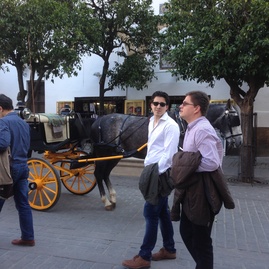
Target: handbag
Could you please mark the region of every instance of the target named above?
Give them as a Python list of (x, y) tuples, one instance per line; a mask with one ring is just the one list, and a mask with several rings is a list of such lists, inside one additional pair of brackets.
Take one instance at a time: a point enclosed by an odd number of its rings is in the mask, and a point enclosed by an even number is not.
[(11, 176), (10, 165), (10, 148), (8, 147), (5, 151), (1, 151), (0, 154), (0, 198), (4, 199), (8, 199), (9, 197), (13, 196), (13, 180)]

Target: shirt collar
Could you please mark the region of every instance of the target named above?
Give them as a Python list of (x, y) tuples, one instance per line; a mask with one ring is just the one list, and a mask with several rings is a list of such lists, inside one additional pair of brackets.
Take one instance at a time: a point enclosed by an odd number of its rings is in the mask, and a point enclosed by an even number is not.
[[(161, 116), (160, 120), (166, 121), (169, 116), (167, 112), (166, 112)], [(154, 119), (154, 114), (150, 119), (150, 121), (153, 121)]]
[(198, 118), (192, 122), (188, 124), (187, 129), (190, 130), (197, 124), (201, 121), (205, 119), (205, 116), (202, 116)]

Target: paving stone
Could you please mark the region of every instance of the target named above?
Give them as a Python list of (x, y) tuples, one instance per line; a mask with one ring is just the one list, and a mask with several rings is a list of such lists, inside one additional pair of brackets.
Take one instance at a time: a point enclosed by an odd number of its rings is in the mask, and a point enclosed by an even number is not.
[[(105, 211), (97, 188), (87, 195), (81, 196), (72, 194), (63, 188), (60, 199), (55, 207), (45, 212), (33, 211), (36, 242), (36, 247), (18, 247), (11, 244), (12, 239), (19, 237), (20, 233), (17, 213), (12, 199), (7, 200), (0, 215), (0, 269), (7, 269), (91, 269), (123, 269), (121, 264), (124, 259), (129, 259), (138, 253), (143, 237), (145, 229), (143, 214), (143, 208), (144, 200), (138, 188), (139, 176), (118, 176), (114, 175), (110, 178), (117, 192), (117, 208), (111, 212)], [(254, 174), (263, 181), (252, 185), (236, 181), (238, 173), (238, 158), (233, 156), (225, 156), (223, 168), (228, 181), (229, 187), (237, 207), (233, 210), (222, 209), (216, 217), (213, 227), (212, 235), (214, 247), (214, 269), (269, 269), (269, 158), (258, 158)], [(179, 222), (173, 222), (177, 252), (177, 259), (165, 261), (152, 262), (151, 269), (157, 269), (169, 268), (174, 269), (194, 269), (195, 265), (184, 245), (179, 234)], [(160, 231), (155, 251), (163, 246)], [(172, 204), (172, 195), (168, 202)]]

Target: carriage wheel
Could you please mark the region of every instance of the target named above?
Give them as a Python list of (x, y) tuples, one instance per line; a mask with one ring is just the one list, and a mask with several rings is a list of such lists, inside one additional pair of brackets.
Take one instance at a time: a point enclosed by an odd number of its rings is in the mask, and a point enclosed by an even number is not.
[(36, 158), (31, 158), (28, 160), (29, 174), (28, 180), (29, 184), (29, 189), (28, 196), (30, 206), (34, 209), (41, 211), (45, 211), (54, 206), (58, 201), (60, 197), (61, 191), (61, 182), (58, 174), (54, 167), (49, 163), (42, 159)]
[(94, 164), (90, 164), (86, 166), (78, 168), (72, 169), (70, 169), (70, 163), (65, 162), (61, 162), (61, 167), (67, 170), (68, 170), (68, 172), (66, 171), (60, 170), (60, 176), (63, 184), (66, 188), (69, 191), (74, 194), (81, 195), (87, 194), (88, 193), (92, 191), (96, 185), (96, 180), (94, 174), (95, 166)]

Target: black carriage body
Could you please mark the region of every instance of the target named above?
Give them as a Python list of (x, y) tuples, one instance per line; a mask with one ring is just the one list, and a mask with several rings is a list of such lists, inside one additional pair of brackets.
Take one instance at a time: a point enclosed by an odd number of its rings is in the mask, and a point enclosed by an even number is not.
[[(96, 184), (96, 180), (94, 175), (95, 167), (94, 161), (92, 161), (93, 147), (90, 142), (89, 133), (80, 117), (70, 116), (63, 116), (56, 114), (36, 113), (38, 114), (31, 114), (27, 120), (30, 128), (31, 141), (28, 161), (29, 173), (28, 181), (29, 183), (29, 190), (28, 194), (30, 207), (37, 210), (45, 211), (52, 207), (57, 203), (60, 196), (61, 182), (69, 192), (79, 195), (86, 194), (93, 190)], [(31, 157), (33, 151), (40, 153), (44, 153), (42, 158)]]
[(31, 118), (27, 120), (30, 128), (30, 133), (31, 139), (30, 150), (35, 151), (41, 153), (48, 150), (49, 151), (55, 152), (71, 144), (80, 144), (80, 135), (77, 129), (76, 124), (76, 119), (72, 117), (66, 116), (61, 116), (56, 114), (52, 116), (49, 114), (41, 114), (34, 114)]

